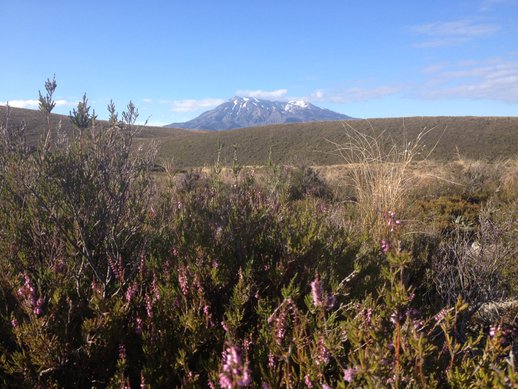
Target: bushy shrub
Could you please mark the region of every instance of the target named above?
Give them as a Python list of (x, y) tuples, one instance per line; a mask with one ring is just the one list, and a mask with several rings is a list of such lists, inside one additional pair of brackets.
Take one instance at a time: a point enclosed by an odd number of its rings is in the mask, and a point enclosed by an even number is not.
[[(422, 297), (435, 255), (439, 251), (441, 239), (418, 239), (407, 233), (412, 226), (391, 209), (379, 214), (371, 230), (357, 229), (355, 220), (336, 220), (340, 203), (311, 189), (323, 184), (312, 171), (300, 171), (296, 196), (291, 192), (284, 167), (269, 165), (265, 182), (257, 183), (253, 174), (239, 167), (228, 179), (217, 166), (209, 173), (194, 171), (153, 193), (152, 155), (142, 155), (132, 144), (136, 111), (131, 104), (120, 123), (111, 104), (109, 124), (92, 121), (76, 135), (64, 135), (49, 130), (38, 147), (32, 149), (23, 142), (23, 132), (3, 127), (0, 161), (0, 383), (6, 387), (264, 387), (515, 387), (518, 379), (511, 348), (516, 339), (516, 321), (501, 321), (472, 334), (463, 325), (467, 313), (479, 304), (457, 284), (444, 301)], [(515, 233), (514, 223), (495, 236), (482, 221), (482, 229), (469, 235), (489, 244), (508, 244)], [(41, 97), (47, 115), (51, 112), (54, 83), (49, 81), (47, 95)], [(516, 264), (516, 256), (511, 252), (505, 259)]]

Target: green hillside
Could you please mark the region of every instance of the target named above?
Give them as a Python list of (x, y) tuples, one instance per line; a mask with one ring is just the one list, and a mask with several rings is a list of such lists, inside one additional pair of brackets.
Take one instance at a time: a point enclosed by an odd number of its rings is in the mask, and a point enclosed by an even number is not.
[[(38, 110), (25, 109), (21, 108), (11, 108), (9, 114), (9, 126), (20, 127), (24, 124), (26, 135), (30, 143), (35, 143), (45, 133), (48, 126), (46, 116)], [(192, 134), (186, 130), (147, 126), (142, 128), (142, 130), (137, 137), (143, 140), (147, 139), (167, 137), (174, 137)], [(73, 127), (72, 123), (67, 115), (51, 114), (51, 127), (55, 128), (61, 123), (63, 131), (71, 130)], [(7, 119), (6, 115), (7, 111), (5, 106), (0, 106), (0, 124), (5, 124)]]
[(399, 118), (360, 120), (341, 122), (300, 123), (259, 127), (207, 133), (192, 134), (188, 136), (169, 139), (165, 138), (161, 146), (160, 157), (166, 159), (173, 158), (177, 166), (183, 167), (204, 165), (213, 163), (217, 156), (218, 144), (221, 145), (221, 160), (228, 163), (233, 157), (236, 144), (239, 163), (246, 165), (263, 165), (270, 155), (274, 162), (289, 164), (298, 163), (321, 165), (340, 164), (344, 161), (333, 152), (337, 148), (332, 142), (340, 144), (346, 142), (348, 126), (352, 126), (355, 130), (377, 135), (384, 131), (384, 136), (390, 136), (397, 142), (415, 138), (421, 131), (431, 129), (425, 137), (424, 142), (430, 151), (436, 143), (437, 145), (430, 157), (437, 159), (453, 159), (460, 155), (467, 158), (492, 160), (496, 159), (516, 157), (518, 153), (518, 117), (414, 117), (410, 118)]
[[(410, 118), (393, 118), (329, 122), (299, 123), (266, 126), (216, 132), (193, 131), (159, 127), (143, 127), (137, 139), (138, 143), (156, 139), (160, 147), (159, 159), (164, 162), (173, 160), (175, 165), (180, 168), (195, 167), (213, 164), (217, 158), (219, 147), (221, 163), (231, 163), (236, 148), (239, 163), (246, 165), (263, 165), (270, 157), (275, 163), (290, 164), (330, 165), (343, 163), (342, 159), (334, 153), (336, 147), (333, 143), (342, 144), (347, 140), (348, 125), (359, 131), (374, 135), (384, 132), (384, 136), (389, 136), (399, 143), (413, 139), (424, 130), (430, 130), (423, 140), (429, 151), (437, 144), (430, 157), (439, 160), (450, 160), (461, 156), (465, 158), (491, 160), (518, 157), (518, 117), (412, 117)], [(46, 117), (40, 112), (35, 110), (11, 108), (9, 122), (11, 126), (18, 126), (25, 122), (27, 136), (30, 142), (35, 142), (47, 128)], [(61, 120), (63, 130), (71, 129), (72, 125), (68, 117), (63, 115), (52, 115), (51, 124), (55, 128)], [(0, 121), (5, 122), (6, 108), (0, 106)]]

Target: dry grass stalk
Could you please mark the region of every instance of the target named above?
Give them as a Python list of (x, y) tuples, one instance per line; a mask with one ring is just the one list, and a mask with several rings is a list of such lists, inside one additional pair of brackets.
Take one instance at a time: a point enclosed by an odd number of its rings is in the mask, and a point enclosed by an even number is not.
[[(360, 219), (368, 232), (373, 238), (381, 238), (386, 231), (386, 215), (390, 210), (398, 214), (404, 209), (409, 194), (415, 184), (415, 176), (411, 171), (411, 166), (418, 158), (423, 159), (422, 152), (424, 147), (423, 138), (430, 130), (424, 130), (413, 140), (404, 139), (399, 143), (383, 132), (371, 135), (357, 130), (349, 124), (345, 122), (347, 141), (342, 144), (331, 142), (336, 147), (335, 151), (351, 168), (350, 174), (354, 186)], [(431, 149), (425, 157), (431, 153)]]

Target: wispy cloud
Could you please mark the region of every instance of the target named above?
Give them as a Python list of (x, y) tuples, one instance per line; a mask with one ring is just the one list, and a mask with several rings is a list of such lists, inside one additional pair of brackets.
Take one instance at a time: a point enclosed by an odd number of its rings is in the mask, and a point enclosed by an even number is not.
[(510, 5), (514, 5), (518, 4), (518, 0), (483, 0), (481, 4), (480, 9), (482, 11), (486, 11), (490, 10), (494, 7), (496, 6), (509, 4)]
[(257, 90), (237, 90), (236, 95), (249, 97), (253, 97), (261, 99), (280, 99), (287, 95), (288, 91), (287, 89), (280, 89), (271, 91)]
[(144, 103), (152, 103), (153, 101), (152, 99), (148, 98), (143, 98), (140, 100)]
[(495, 34), (499, 29), (498, 25), (483, 23), (479, 23), (465, 19), (463, 20), (458, 20), (442, 22), (437, 22), (419, 25), (410, 27), (410, 31), (419, 36), (426, 37), (423, 41), (416, 43), (414, 46), (424, 48), (454, 46), (462, 44), (478, 38), (486, 37)]
[(361, 102), (370, 100), (379, 99), (401, 92), (404, 88), (401, 86), (379, 86), (375, 87), (352, 87), (339, 90), (331, 91), (318, 90), (312, 93), (308, 98), (309, 101), (318, 102), (326, 102), (343, 104), (344, 103)]
[(195, 99), (175, 100), (171, 102), (170, 111), (175, 112), (193, 112), (202, 109), (209, 109), (223, 103), (226, 100), (220, 99), (208, 98), (210, 99)]
[(437, 71), (429, 73), (430, 78), (421, 91), (418, 93), (420, 97), (431, 99), (450, 98), (485, 99), (501, 101), (509, 103), (518, 103), (518, 60), (512, 60), (499, 58), (480, 61), (464, 61), (439, 68)]
[[(8, 103), (10, 107), (21, 108), (35, 109), (39, 107), (39, 100), (31, 99), (24, 100), (9, 100), (4, 102), (0, 102), (0, 105), (5, 105)], [(61, 99), (55, 101), (56, 107), (73, 107), (77, 105), (78, 101), (72, 101)]]

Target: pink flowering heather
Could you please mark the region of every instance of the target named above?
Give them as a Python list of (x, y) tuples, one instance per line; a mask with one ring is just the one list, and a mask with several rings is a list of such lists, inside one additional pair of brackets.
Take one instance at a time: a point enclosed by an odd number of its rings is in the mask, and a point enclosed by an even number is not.
[(248, 386), (252, 383), (251, 374), (248, 367), (248, 362), (243, 363), (241, 357), (239, 348), (236, 346), (233, 346), (226, 348), (222, 355), (222, 370), (220, 374), (220, 387), (225, 388), (244, 387)]
[(144, 374), (141, 370), (141, 380), (140, 387), (141, 389), (145, 389), (147, 386), (145, 380)]
[(138, 266), (139, 276), (142, 281), (143, 275), (144, 277), (145, 265), (145, 257), (146, 256), (142, 255), (140, 257), (139, 268)]
[(136, 282), (131, 283), (126, 290), (125, 296), (127, 305), (128, 304), (130, 304), (132, 299), (136, 293), (138, 288), (138, 286)]
[(143, 331), (142, 324), (143, 326), (142, 319), (140, 317), (137, 317), (135, 320), (135, 333), (138, 335), (142, 334), (142, 329)]
[(146, 309), (147, 315), (149, 318), (153, 318), (153, 302), (152, 298), (148, 295), (145, 296)]
[(205, 305), (203, 308), (203, 312), (206, 322), (212, 327), (215, 325), (213, 320), (209, 305)]
[(225, 332), (228, 332), (229, 330), (229, 329), (225, 321), (221, 321), (221, 323), (220, 323)]
[(269, 352), (268, 359), (268, 367), (271, 369), (275, 368), (276, 362), (276, 358), (274, 354), (270, 353)]
[(311, 288), (313, 301), (314, 307), (318, 307), (323, 305), (322, 293), (323, 295), (322, 287), (319, 280), (318, 275), (317, 276), (312, 283), (311, 281)]
[(372, 321), (372, 308), (368, 308), (364, 311), (365, 321), (367, 325), (370, 325)]
[(124, 271), (122, 262), (122, 258), (119, 256), (117, 260), (118, 261), (114, 261), (112, 257), (108, 257), (108, 262), (113, 273), (118, 281), (122, 283), (124, 282)]
[(348, 368), (350, 369), (346, 369), (343, 371), (344, 375), (344, 381), (348, 382), (352, 382), (353, 379), (357, 372), (357, 369), (353, 368)]
[(285, 336), (286, 332), (286, 310), (282, 309), (280, 313), (275, 320), (275, 337), (276, 343), (280, 345)]
[(329, 363), (330, 357), (329, 351), (325, 345), (322, 337), (320, 337), (318, 341), (317, 348), (317, 353), (316, 357), (315, 362), (318, 365), (326, 365)]
[(36, 302), (34, 306), (33, 313), (38, 316), (41, 315), (42, 311), (42, 307), (45, 301), (41, 296)]
[(382, 252), (385, 253), (387, 253), (390, 249), (390, 245), (388, 241), (382, 240), (381, 240), (380, 244)]
[(304, 378), (304, 383), (307, 388), (313, 388), (313, 384), (309, 376), (309, 375), (306, 374)]
[(182, 294), (186, 297), (189, 291), (188, 284), (188, 282), (187, 272), (185, 268), (185, 267), (181, 266), (178, 270), (178, 280)]
[(388, 211), (387, 214), (387, 226), (391, 227), (390, 228), (390, 232), (394, 232), (394, 230), (400, 226), (401, 222), (401, 221), (396, 218), (396, 215), (394, 211)]
[(250, 339), (245, 339), (243, 342), (243, 348), (245, 351), (246, 352), (250, 351), (250, 348), (252, 344), (252, 340)]
[(103, 294), (102, 293), (102, 290), (100, 286), (99, 286), (94, 278), (91, 283), (91, 288), (93, 293), (99, 295)]
[(42, 307), (45, 301), (43, 297), (39, 297), (36, 301), (35, 290), (29, 275), (25, 274), (24, 277), (24, 285), (17, 289), (17, 293), (18, 297), (23, 300), (24, 304), (30, 309), (32, 309), (33, 313), (38, 316), (42, 314)]
[(35, 304), (34, 289), (32, 282), (29, 276), (30, 275), (25, 274), (24, 277), (24, 285), (22, 286), (17, 290), (17, 294), (19, 297), (31, 302), (31, 306)]
[(434, 316), (435, 321), (438, 323), (442, 321), (445, 317), (447, 313), (448, 312), (444, 309), (441, 310), (441, 311)]

